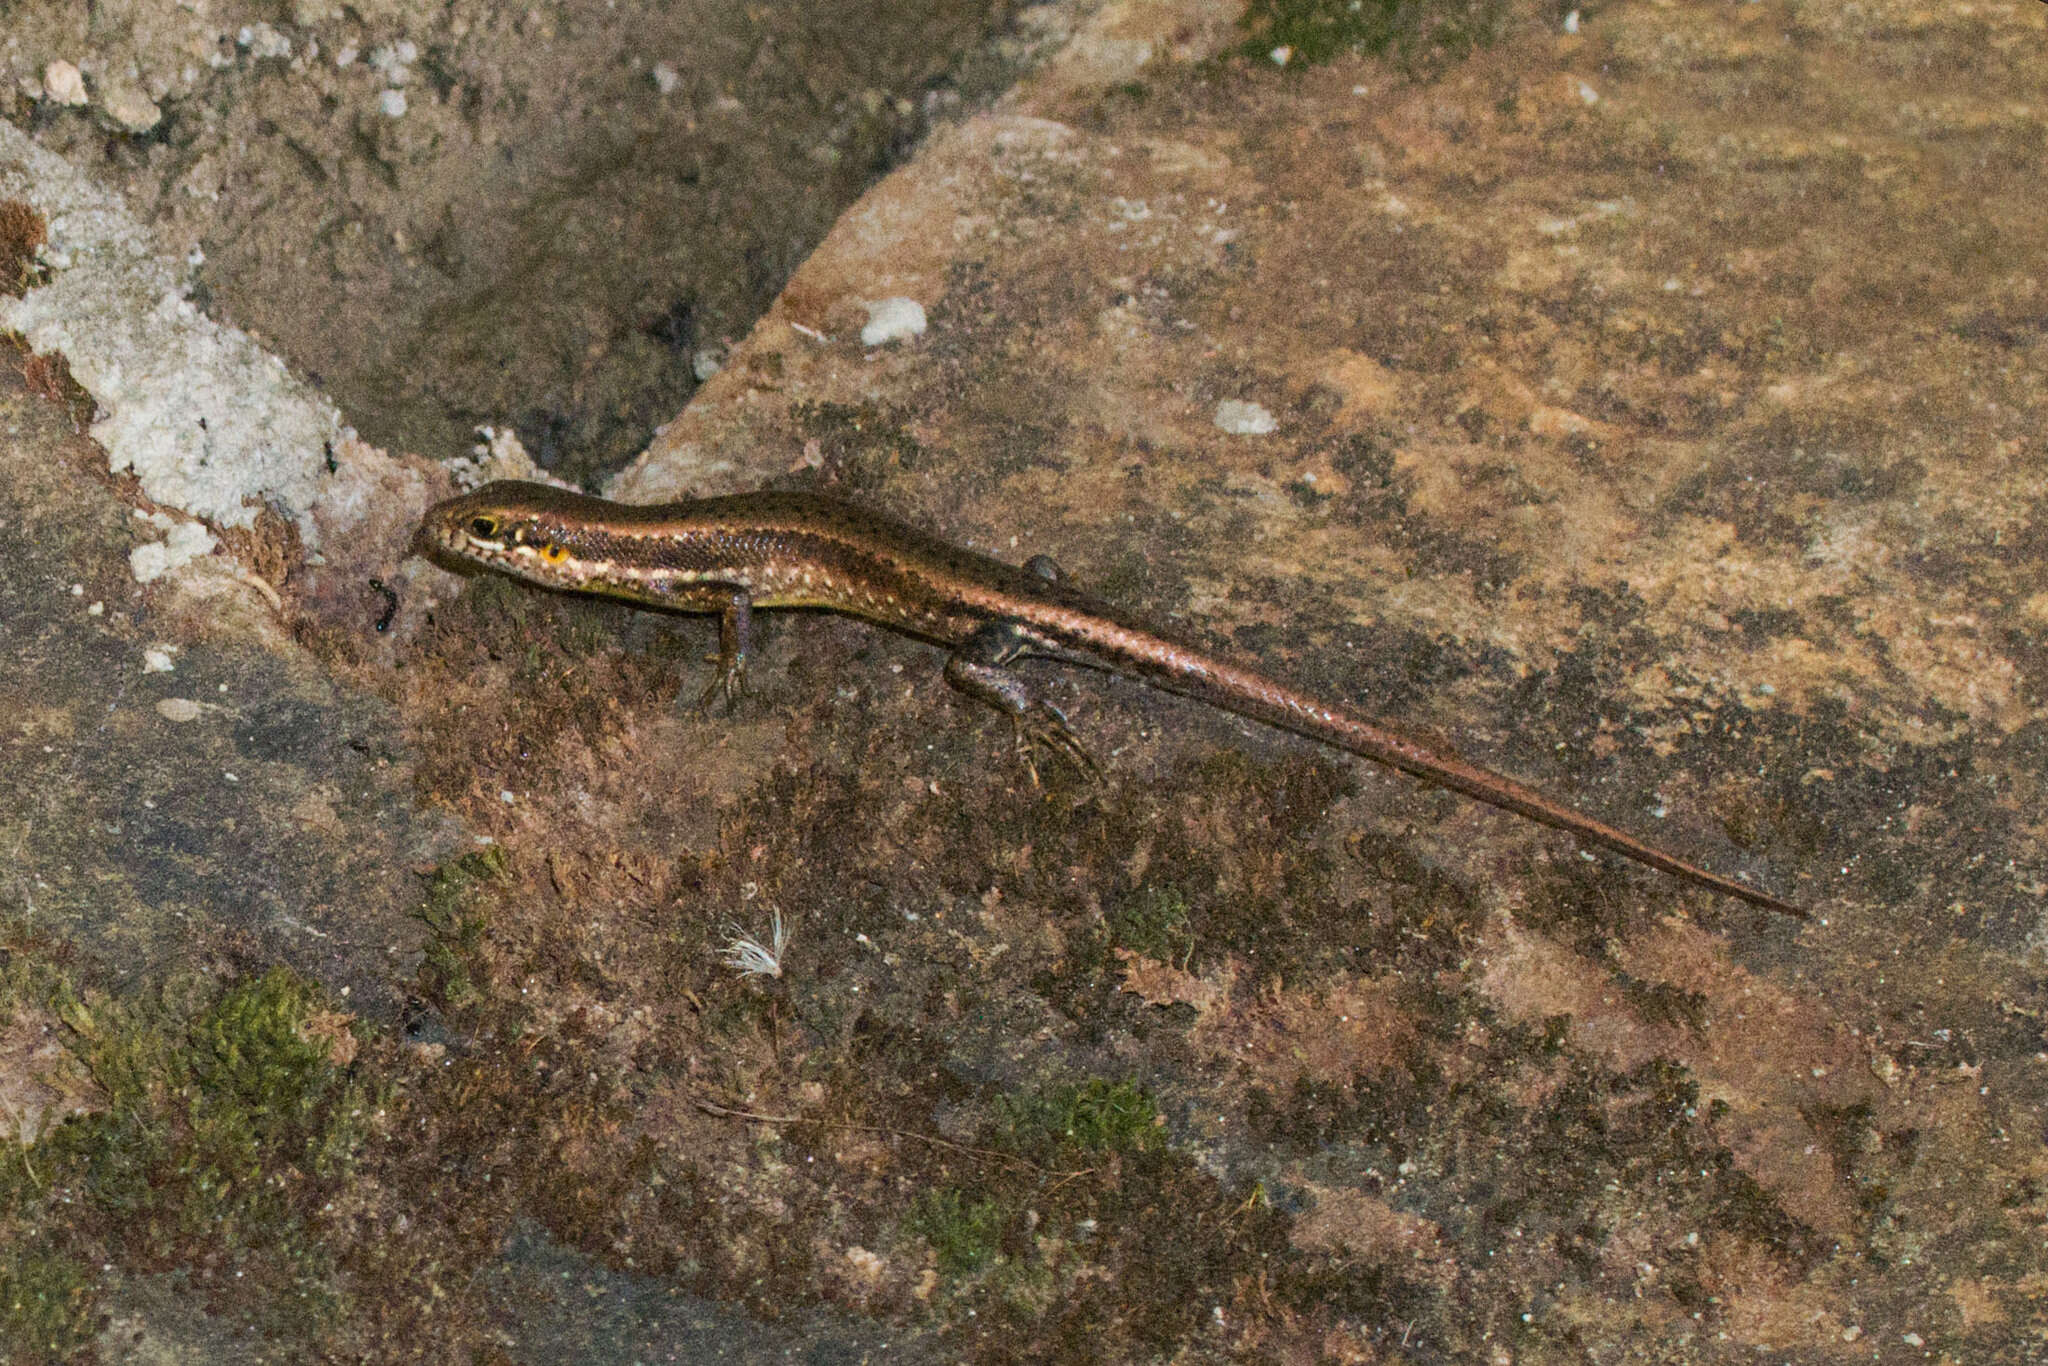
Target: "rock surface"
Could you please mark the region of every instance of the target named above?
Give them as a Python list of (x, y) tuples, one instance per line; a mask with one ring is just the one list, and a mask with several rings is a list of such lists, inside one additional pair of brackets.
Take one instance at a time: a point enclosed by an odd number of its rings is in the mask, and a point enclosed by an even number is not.
[[(447, 476), (344, 438), (303, 489), (145, 589), (127, 556), (183, 517), (105, 470), (60, 374), (18, 349), (8, 366), (0, 626), (22, 668), (8, 747), (0, 1093), (76, 1119), (41, 1138), (0, 1217), (0, 1281), (115, 1315), (0, 1324), (121, 1360), (122, 1338), (352, 1358), (640, 1359), (713, 1326), (741, 1357), (791, 1346), (691, 1297), (804, 1323), (814, 1350), (912, 1360), (2027, 1361), (2044, 1340), (2048, 698), (2045, 237), (2038, 197), (2042, 8), (1616, 3), (1565, 23), (1541, 6), (1440, 6), (1404, 59), (1318, 54), (1315, 29), (1240, 34), (1231, 5), (1159, 0), (1081, 14), (1058, 58), (992, 107), (947, 126), (858, 202), (613, 489), (637, 501), (787, 482), (856, 497), (1007, 560), (1050, 552), (1076, 582), (1274, 671), (1459, 746), (1599, 815), (1811, 905), (1811, 924), (1776, 921), (1578, 851), (1553, 834), (1131, 685), (1044, 673), (1110, 776), (1015, 771), (1001, 721), (945, 694), (934, 650), (826, 617), (766, 622), (752, 697), (730, 718), (688, 714), (715, 631), (401, 563), (409, 521)], [(230, 1031), (291, 1062), (260, 1087), (219, 1061)], [(789, 927), (778, 976), (736, 976), (725, 960)], [(163, 1309), (182, 1277), (208, 1294), (203, 1322)], [(925, 325), (863, 340), (880, 303)], [(1491, 45), (1450, 44), (1459, 15), (1491, 25)], [(277, 963), (325, 986), (247, 985)], [(211, 984), (163, 989), (156, 955)], [(269, 1001), (269, 1032), (219, 1002)]]

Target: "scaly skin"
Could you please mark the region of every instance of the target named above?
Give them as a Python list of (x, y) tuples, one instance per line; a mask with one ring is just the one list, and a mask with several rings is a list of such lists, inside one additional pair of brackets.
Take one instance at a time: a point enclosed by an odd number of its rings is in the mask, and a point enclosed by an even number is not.
[(1559, 830), (1690, 883), (1787, 915), (1806, 918), (1800, 907), (1694, 865), (1563, 805), (1520, 783), (1399, 734), (1368, 718), (1182, 642), (1064, 584), (1046, 561), (1024, 569), (965, 550), (853, 505), (812, 494), (767, 492), (654, 505), (627, 505), (523, 481), (499, 481), (434, 506), (422, 521), (421, 541), (435, 557), (462, 567), (491, 569), (548, 589), (601, 595), (655, 608), (721, 614), (722, 665), (704, 700), (742, 692), (753, 608), (806, 607), (850, 614), (949, 647), (947, 681), (1010, 714), (1027, 764), (1037, 743), (1094, 767), (1058, 710), (1035, 697), (1007, 664), (1032, 654), (1121, 674), (1364, 757)]

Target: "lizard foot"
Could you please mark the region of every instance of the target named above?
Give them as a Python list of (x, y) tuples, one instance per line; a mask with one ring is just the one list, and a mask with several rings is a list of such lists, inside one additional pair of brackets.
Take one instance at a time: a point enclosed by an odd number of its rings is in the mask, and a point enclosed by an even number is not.
[(746, 660), (744, 655), (720, 658), (716, 672), (697, 700), (697, 710), (701, 713), (709, 713), (714, 702), (723, 697), (727, 716), (736, 710), (740, 699), (746, 692)]
[(1093, 783), (1103, 782), (1103, 772), (1080, 739), (1075, 735), (1063, 712), (1051, 704), (1034, 700), (1022, 711), (1012, 713), (1016, 756), (1030, 777), (1034, 789), (1042, 785), (1036, 761), (1036, 750), (1040, 746), (1070, 762)]

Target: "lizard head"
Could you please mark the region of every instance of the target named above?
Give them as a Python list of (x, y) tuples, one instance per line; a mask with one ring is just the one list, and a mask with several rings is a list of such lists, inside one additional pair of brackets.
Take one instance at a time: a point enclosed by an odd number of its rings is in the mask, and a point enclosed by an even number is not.
[(590, 582), (589, 527), (606, 505), (600, 500), (539, 483), (506, 480), (493, 482), (428, 508), (415, 539), (417, 548), (444, 566), (464, 572), (488, 569), (549, 588), (575, 589)]

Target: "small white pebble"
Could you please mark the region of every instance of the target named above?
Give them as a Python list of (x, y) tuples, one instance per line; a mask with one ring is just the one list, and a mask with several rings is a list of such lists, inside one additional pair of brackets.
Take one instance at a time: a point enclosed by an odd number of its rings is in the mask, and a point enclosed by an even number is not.
[(88, 606), (86, 610), (89, 616), (96, 617), (104, 616), (105, 607), (103, 601), (95, 601)]
[(190, 722), (202, 715), (205, 709), (202, 705), (190, 699), (173, 697), (160, 700), (154, 707), (158, 714), (166, 720), (176, 723)]
[(335, 56), (335, 65), (337, 69), (345, 69), (354, 64), (360, 54), (359, 48), (354, 43), (346, 43), (337, 52)]
[(174, 645), (159, 645), (145, 648), (143, 652), (143, 672), (148, 673), (174, 673), (175, 667), (172, 657), (178, 647)]
[(1597, 92), (1587, 82), (1579, 81), (1577, 87), (1577, 92), (1583, 103), (1589, 106), (1594, 105), (1600, 98)]
[(161, 108), (139, 90), (125, 87), (103, 93), (103, 101), (107, 112), (113, 119), (131, 132), (141, 133), (152, 129), (162, 118)]
[(1294, 49), (1288, 45), (1280, 45), (1270, 51), (1269, 57), (1276, 65), (1285, 67), (1291, 59)]
[(660, 93), (666, 95), (674, 92), (680, 84), (681, 79), (674, 67), (664, 62), (658, 62), (653, 65), (650, 74)]
[(514, 793), (509, 790), (501, 790), (500, 794), (500, 798), (502, 802), (508, 805), (514, 804), (516, 799)]
[(1924, 1339), (1915, 1332), (1907, 1332), (1902, 1335), (1902, 1341), (1910, 1347), (1919, 1348), (1924, 1346)]
[(1568, 34), (1577, 34), (1580, 30), (1581, 16), (1579, 11), (1575, 9), (1569, 12), (1563, 20), (1563, 31)]
[(870, 318), (861, 331), (862, 345), (874, 347), (921, 335), (928, 328), (927, 315), (918, 300), (897, 296), (864, 303)]
[(81, 106), (89, 102), (80, 69), (69, 61), (53, 60), (47, 64), (44, 71), (43, 90), (51, 100), (64, 105)]
[(407, 100), (404, 91), (399, 89), (386, 89), (379, 94), (379, 109), (387, 116), (394, 119), (402, 117), (407, 111)]
[(1256, 403), (1233, 399), (1219, 401), (1213, 417), (1213, 424), (1220, 430), (1233, 435), (1267, 435), (1277, 430), (1277, 421), (1270, 411)]

